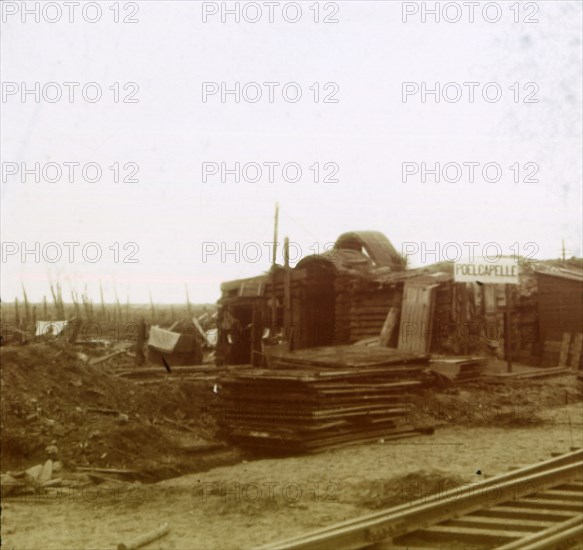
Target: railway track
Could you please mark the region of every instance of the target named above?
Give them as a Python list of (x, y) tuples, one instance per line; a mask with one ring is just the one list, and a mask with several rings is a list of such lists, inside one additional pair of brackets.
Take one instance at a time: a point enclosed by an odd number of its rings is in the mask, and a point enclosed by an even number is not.
[(530, 466), (491, 478), (462, 490), (456, 489), (406, 503), (396, 507), (339, 523), (311, 533), (266, 545), (264, 550), (348, 550), (366, 548), (404, 550), (416, 550), (434, 548), (463, 549), (530, 550), (583, 548), (583, 450), (580, 449)]

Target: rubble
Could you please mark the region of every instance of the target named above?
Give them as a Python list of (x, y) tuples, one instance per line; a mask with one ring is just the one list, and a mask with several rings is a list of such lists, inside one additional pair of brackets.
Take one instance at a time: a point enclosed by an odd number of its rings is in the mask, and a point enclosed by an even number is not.
[[(221, 442), (216, 424), (210, 414), (200, 414), (204, 404), (212, 395), (213, 382), (182, 379), (179, 374), (155, 381), (155, 385), (145, 386), (117, 375), (119, 370), (129, 370), (134, 361), (123, 353), (100, 363), (85, 362), (78, 357), (79, 346), (63, 342), (0, 347), (2, 394), (1, 441), (3, 470), (24, 470), (33, 464), (57, 457), (68, 471), (76, 471), (76, 467), (88, 467), (130, 469), (138, 471), (137, 479), (151, 481), (239, 460), (238, 451), (211, 447)], [(110, 356), (115, 346), (84, 347), (82, 352), (93, 359)], [(184, 448), (208, 445), (210, 457), (195, 458)]]

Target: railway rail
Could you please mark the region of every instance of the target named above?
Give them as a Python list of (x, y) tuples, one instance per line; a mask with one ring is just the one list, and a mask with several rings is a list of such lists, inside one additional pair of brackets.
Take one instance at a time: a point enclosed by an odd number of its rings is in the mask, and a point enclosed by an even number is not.
[(385, 510), (342, 522), (317, 531), (267, 545), (264, 550), (349, 550), (365, 548), (404, 550), (416, 550), (432, 548), (464, 549), (530, 550), (583, 548), (583, 450), (579, 449), (539, 463), (491, 478), (462, 490), (456, 489), (413, 501)]

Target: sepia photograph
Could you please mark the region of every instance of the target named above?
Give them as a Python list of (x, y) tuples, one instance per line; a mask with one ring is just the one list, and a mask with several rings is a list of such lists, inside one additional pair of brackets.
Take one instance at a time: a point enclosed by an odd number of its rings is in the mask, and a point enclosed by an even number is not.
[(583, 550), (583, 0), (17, 0), (0, 2), (0, 549), (21, 550)]

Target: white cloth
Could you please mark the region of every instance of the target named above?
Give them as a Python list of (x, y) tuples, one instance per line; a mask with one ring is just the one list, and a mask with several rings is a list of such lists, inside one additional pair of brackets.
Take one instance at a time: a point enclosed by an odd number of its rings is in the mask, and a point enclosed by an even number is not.
[(53, 337), (57, 336), (64, 330), (68, 323), (68, 321), (37, 321), (36, 325), (35, 336), (49, 336)]

